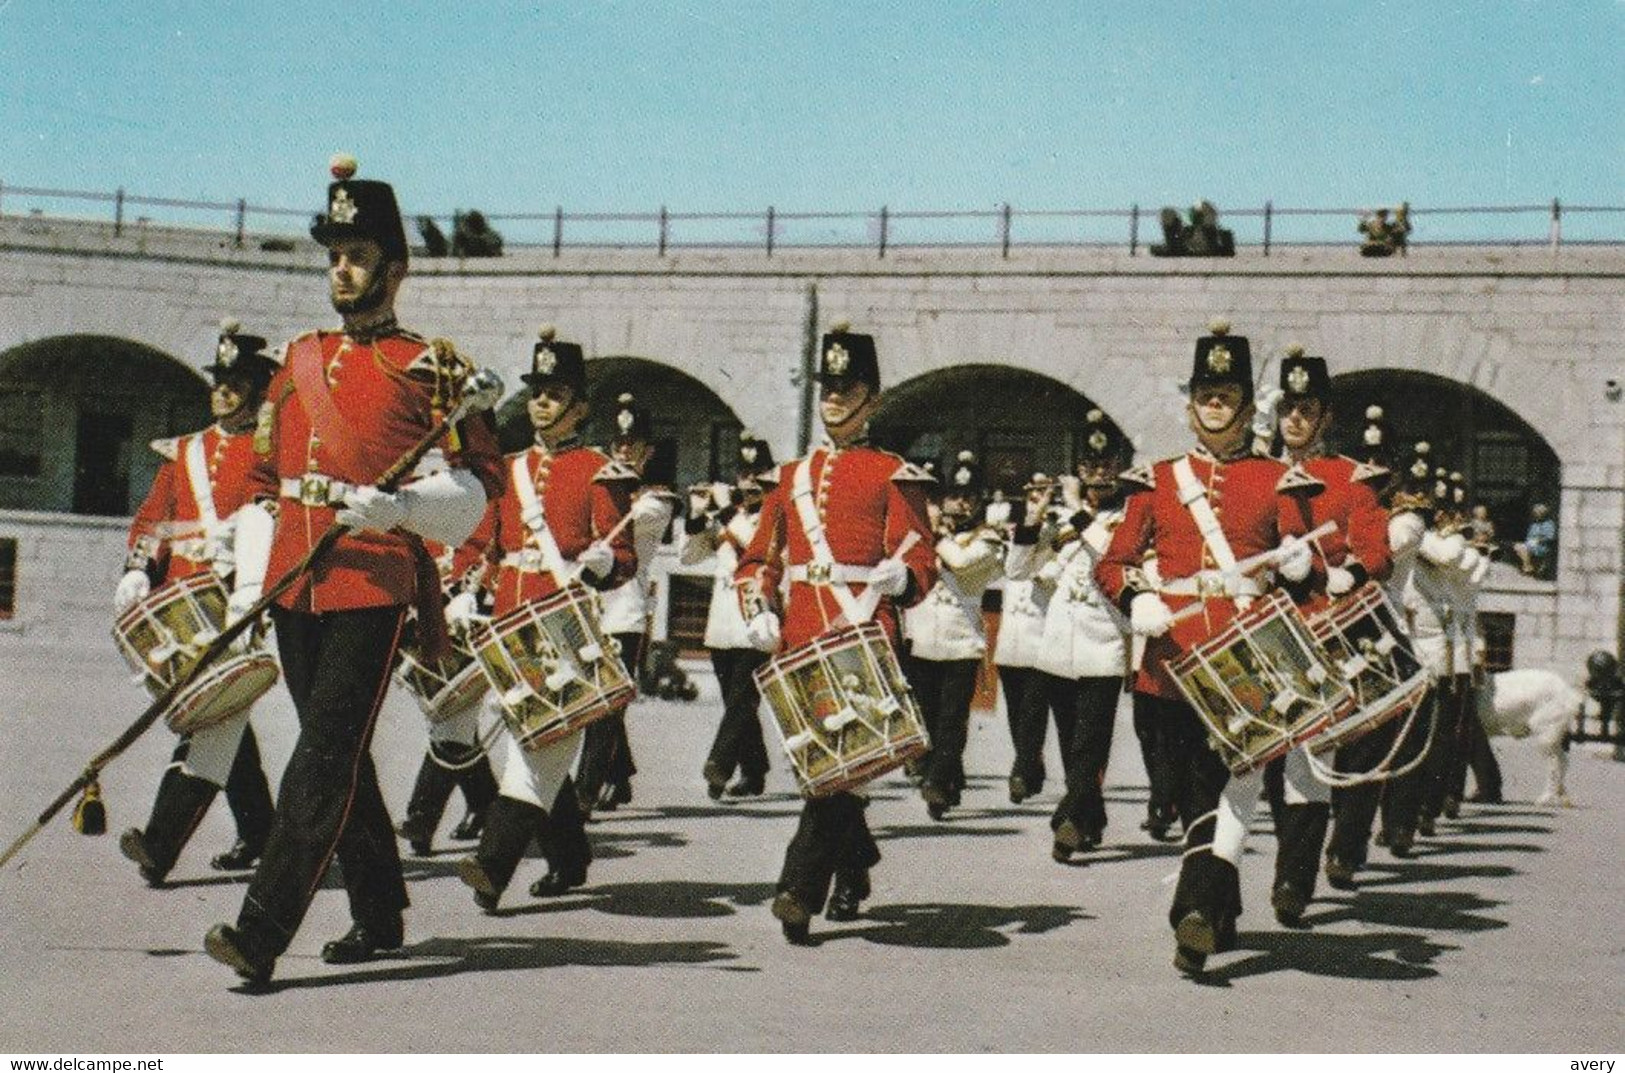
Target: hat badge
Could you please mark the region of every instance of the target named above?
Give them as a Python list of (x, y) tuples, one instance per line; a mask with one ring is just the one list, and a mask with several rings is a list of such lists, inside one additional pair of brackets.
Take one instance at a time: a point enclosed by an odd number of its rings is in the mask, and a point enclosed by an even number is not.
[(358, 207), (350, 197), (347, 188), (341, 185), (335, 191), (332, 197), (329, 208), (329, 216), (333, 223), (348, 224), (353, 223), (358, 212)]
[(746, 445), (741, 447), (740, 452), (741, 460), (747, 464), (753, 464), (757, 461), (758, 455), (758, 449), (753, 445)]
[(1095, 452), (1101, 452), (1106, 449), (1108, 442), (1108, 438), (1104, 431), (1096, 429), (1090, 436), (1088, 440), (1089, 445)]
[(1222, 375), (1227, 374), (1231, 371), (1233, 360), (1230, 350), (1222, 345), (1214, 345), (1207, 355), (1207, 364), (1210, 372)]
[(1302, 365), (1296, 365), (1288, 374), (1287, 379), (1290, 390), (1296, 394), (1306, 393), (1310, 385), (1310, 375), (1308, 369)]
[(535, 367), (537, 372), (543, 375), (552, 375), (557, 368), (557, 355), (549, 348), (544, 348), (536, 352), (535, 361)]
[(239, 355), (239, 349), (233, 340), (228, 336), (222, 336), (217, 347), (217, 362), (224, 367), (231, 367)]
[(617, 426), (623, 434), (631, 432), (635, 422), (635, 416), (630, 409), (621, 409), (617, 416)]
[(840, 343), (833, 343), (825, 353), (825, 362), (828, 372), (833, 375), (840, 376), (845, 374), (850, 366), (851, 355)]

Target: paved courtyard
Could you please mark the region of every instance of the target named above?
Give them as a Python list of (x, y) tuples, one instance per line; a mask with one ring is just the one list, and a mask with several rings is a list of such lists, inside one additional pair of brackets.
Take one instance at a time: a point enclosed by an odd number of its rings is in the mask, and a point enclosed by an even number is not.
[[(1124, 706), (1107, 783), (1111, 821), (1104, 849), (1065, 867), (1049, 860), (1047, 815), (1060, 789), (1051, 742), (1051, 784), (1039, 798), (1012, 808), (1003, 793), (1008, 747), (1002, 716), (973, 716), (965, 807), (936, 824), (902, 781), (881, 781), (870, 815), (885, 856), (860, 922), (816, 925), (817, 947), (789, 948), (766, 909), (798, 803), (781, 763), (762, 801), (712, 804), (697, 775), (719, 712), (708, 676), (699, 703), (637, 703), (630, 718), (639, 771), (634, 804), (592, 823), (597, 861), (582, 892), (542, 904), (523, 894), (543, 864), (527, 860), (499, 914), (481, 915), (452, 869), (463, 848), (441, 840), (435, 857), (406, 861), (412, 904), (402, 956), (361, 966), (329, 967), (316, 954), (348, 926), (342, 891), (321, 891), (269, 994), (249, 995), (200, 949), (208, 925), (235, 918), (245, 881), (207, 868), (232, 835), (223, 803), (213, 809), (164, 890), (148, 890), (116, 849), (117, 831), (143, 822), (173, 738), (154, 730), (104, 775), (111, 836), (85, 839), (60, 818), (0, 874), (0, 1052), (860, 1050), (865, 1051), (1621, 1051), (1625, 1041), (1625, 901), (1621, 895), (1625, 768), (1594, 746), (1575, 747), (1569, 781), (1575, 809), (1535, 808), (1542, 766), (1527, 744), (1497, 740), (1509, 805), (1469, 808), (1405, 862), (1377, 850), (1358, 893), (1321, 890), (1304, 932), (1279, 929), (1267, 905), (1273, 838), (1260, 833), (1246, 864), (1239, 950), (1213, 959), (1211, 979), (1199, 985), (1176, 976), (1165, 915), (1178, 853), (1143, 836), (1144, 776)], [(109, 645), (93, 652), (0, 648), (0, 842), (8, 842), (143, 705)], [(423, 719), (399, 692), (390, 697), (374, 749), (391, 810), (403, 805), (424, 741)], [(279, 772), (291, 746), (292, 713), (279, 689), (254, 717), (268, 762)]]

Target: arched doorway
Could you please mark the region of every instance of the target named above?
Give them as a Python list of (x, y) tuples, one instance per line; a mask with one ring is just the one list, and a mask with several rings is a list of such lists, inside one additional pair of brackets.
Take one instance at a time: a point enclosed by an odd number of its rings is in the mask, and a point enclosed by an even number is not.
[[(617, 397), (631, 391), (652, 414), (656, 444), (649, 471), (650, 480), (681, 489), (698, 482), (733, 478), (741, 423), (730, 408), (701, 381), (669, 365), (637, 357), (606, 357), (587, 361), (588, 389), (592, 410), (586, 429), (587, 442), (605, 445), (613, 436)], [(531, 442), (531, 431), (525, 407), (529, 391), (520, 389), (503, 402), (498, 411), (499, 436), (504, 451), (517, 451)]]
[(916, 461), (936, 460), (940, 473), (958, 451), (968, 448), (977, 453), (990, 486), (1014, 495), (1035, 471), (1058, 474), (1071, 473), (1080, 441), (1079, 433), (1094, 402), (1062, 382), (1031, 371), (992, 364), (964, 364), (934, 371), (887, 389), (881, 410), (872, 424), (872, 437), (878, 445)]
[(161, 461), (155, 453), (141, 448), (150, 440), (202, 428), (209, 423), (208, 387), (199, 372), (155, 349), (127, 339), (72, 334), (25, 344), (0, 354), (0, 508), (124, 516), (145, 496)]
[[(1338, 449), (1353, 455), (1359, 450), (1367, 406), (1379, 404), (1394, 435), (1395, 464), (1403, 466), (1417, 440), (1429, 441), (1435, 465), (1464, 473), (1472, 503), (1484, 503), (1496, 528), (1496, 540), (1503, 549), (1524, 537), (1534, 503), (1545, 503), (1556, 518), (1560, 501), (1561, 477), (1559, 460), (1551, 445), (1513, 410), (1478, 389), (1430, 373), (1381, 368), (1348, 373), (1333, 377), (1333, 408), (1338, 417), (1329, 438)], [(1502, 556), (1511, 562), (1509, 549)]]

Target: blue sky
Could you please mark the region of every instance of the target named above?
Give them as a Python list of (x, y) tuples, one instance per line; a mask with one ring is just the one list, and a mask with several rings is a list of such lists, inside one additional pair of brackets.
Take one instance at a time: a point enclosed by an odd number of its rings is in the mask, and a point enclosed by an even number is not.
[(371, 3), (0, 0), (0, 182), (316, 207), (330, 151), (352, 149), (366, 174), (395, 181), (408, 210), (646, 210), (663, 204), (689, 210), (936, 208), (1153, 206), (1210, 197), (1220, 205), (1359, 206), (1408, 199), (1419, 204), (1540, 202), (1625, 203), (1625, 1), (1486, 0), (1482, 2), (1119, 3), (717, 2)]

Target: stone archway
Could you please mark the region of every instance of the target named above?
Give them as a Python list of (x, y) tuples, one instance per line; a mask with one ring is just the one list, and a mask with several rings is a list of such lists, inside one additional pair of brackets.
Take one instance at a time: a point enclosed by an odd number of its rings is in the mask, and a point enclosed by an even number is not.
[(878, 445), (916, 461), (935, 461), (941, 472), (960, 449), (976, 451), (990, 486), (1014, 495), (1035, 470), (1059, 475), (1072, 471), (1087, 413), (1096, 405), (1076, 389), (1045, 375), (1005, 365), (971, 363), (934, 370), (886, 390), (881, 410), (872, 424), (872, 437)]
[(1433, 373), (1388, 368), (1352, 371), (1333, 377), (1333, 409), (1337, 418), (1329, 438), (1340, 451), (1357, 455), (1367, 407), (1379, 404), (1393, 433), (1394, 465), (1405, 464), (1416, 441), (1428, 440), (1435, 465), (1464, 473), (1472, 501), (1488, 507), (1498, 542), (1504, 545), (1523, 538), (1534, 502), (1546, 503), (1556, 515), (1561, 499), (1561, 465), (1556, 451), (1534, 427), (1510, 407), (1477, 388)]
[(162, 460), (143, 446), (150, 440), (202, 428), (209, 423), (208, 388), (200, 373), (157, 349), (127, 339), (94, 335), (66, 335), (30, 342), (0, 353), (0, 508), (113, 516), (127, 516), (145, 495)]
[[(621, 392), (630, 392), (652, 413), (657, 452), (650, 466), (650, 479), (681, 489), (698, 482), (733, 478), (741, 422), (731, 408), (704, 383), (675, 367), (653, 360), (625, 355), (587, 360), (588, 391), (593, 412), (586, 425), (586, 439), (595, 444), (607, 443), (612, 436), (616, 401)], [(525, 405), (529, 392), (521, 389), (506, 399), (497, 412), (500, 435), (504, 451), (517, 451), (532, 441)]]

